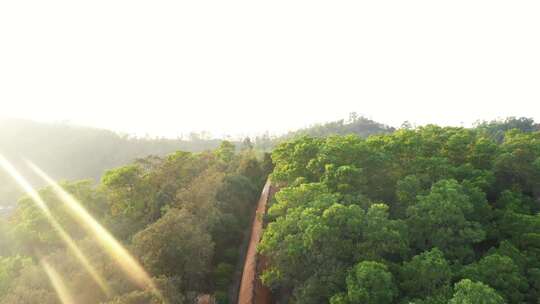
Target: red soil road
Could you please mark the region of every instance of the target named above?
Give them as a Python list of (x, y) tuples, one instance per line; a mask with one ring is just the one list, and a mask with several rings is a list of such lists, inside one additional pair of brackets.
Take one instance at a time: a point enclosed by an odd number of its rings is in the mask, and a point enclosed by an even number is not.
[(263, 258), (259, 257), (256, 251), (256, 248), (261, 238), (263, 230), (263, 217), (266, 212), (267, 203), (273, 193), (270, 181), (267, 181), (264, 187), (256, 209), (256, 213), (253, 219), (250, 239), (244, 264), (238, 300), (238, 304), (271, 304), (271, 294), (270, 290), (261, 284), (258, 274), (265, 266), (265, 262)]

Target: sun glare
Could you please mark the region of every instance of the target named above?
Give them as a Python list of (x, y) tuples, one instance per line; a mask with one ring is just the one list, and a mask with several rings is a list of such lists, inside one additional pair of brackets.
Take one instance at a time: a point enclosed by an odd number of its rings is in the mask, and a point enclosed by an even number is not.
[(42, 178), (48, 183), (67, 206), (77, 220), (89, 230), (91, 234), (107, 252), (128, 276), (133, 282), (143, 289), (149, 288), (162, 299), (161, 295), (150, 277), (141, 265), (137, 261), (102, 225), (98, 223), (80, 203), (57, 183), (39, 168), (31, 162), (27, 161), (28, 165)]
[(17, 183), (32, 200), (41, 210), (51, 225), (56, 231), (72, 253), (100, 287), (105, 294), (111, 295), (111, 291), (106, 282), (91, 264), (88, 259), (78, 247), (73, 240), (55, 219), (50, 210), (38, 193), (7, 159), (0, 155), (0, 165)]
[(62, 304), (76, 304), (73, 298), (64, 282), (61, 277), (53, 267), (44, 260), (41, 260), (41, 264), (51, 283), (56, 293)]

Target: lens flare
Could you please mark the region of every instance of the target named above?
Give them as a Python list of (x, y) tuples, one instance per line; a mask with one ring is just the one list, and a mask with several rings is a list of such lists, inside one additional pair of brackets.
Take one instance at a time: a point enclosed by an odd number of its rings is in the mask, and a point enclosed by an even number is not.
[(48, 264), (45, 260), (41, 260), (41, 264), (51, 283), (56, 292), (56, 293), (62, 304), (76, 304), (68, 290), (64, 282), (61, 277), (52, 266)]
[(102, 226), (98, 223), (76, 199), (35, 165), (30, 162), (27, 162), (30, 167), (53, 188), (55, 192), (62, 200), (66, 204), (68, 208), (81, 224), (85, 225), (86, 227), (100, 244), (135, 284), (144, 289), (148, 288), (161, 299), (163, 299), (150, 277), (143, 268), (129, 252)]
[(41, 210), (51, 225), (56, 231), (72, 253), (100, 287), (105, 294), (109, 296), (112, 295), (111, 290), (103, 279), (91, 264), (87, 258), (77, 246), (73, 240), (55, 219), (47, 205), (36, 191), (13, 166), (10, 162), (1, 155), (0, 156), (0, 165), (17, 183), (32, 200)]

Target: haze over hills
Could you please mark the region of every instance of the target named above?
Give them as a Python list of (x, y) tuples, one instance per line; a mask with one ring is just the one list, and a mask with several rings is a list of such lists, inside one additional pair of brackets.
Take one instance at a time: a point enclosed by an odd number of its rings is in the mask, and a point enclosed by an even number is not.
[[(0, 153), (13, 162), (20, 171), (36, 186), (42, 186), (41, 182), (32, 175), (22, 159), (28, 159), (40, 166), (57, 180), (99, 179), (105, 170), (123, 165), (142, 157), (153, 155), (162, 156), (179, 150), (191, 152), (198, 152), (215, 149), (221, 143), (222, 139), (213, 139), (204, 134), (192, 133), (188, 139), (154, 138), (143, 138), (120, 134), (109, 130), (92, 128), (61, 123), (46, 123), (17, 119), (2, 119), (0, 123)], [(391, 132), (393, 128), (366, 118), (352, 114), (348, 121), (342, 120), (315, 125), (279, 136), (273, 136), (266, 134), (251, 139), (249, 144), (262, 151), (270, 151), (275, 145), (281, 141), (304, 135), (317, 136), (352, 134), (357, 134), (364, 137), (370, 135)], [(1, 172), (0, 177), (0, 205), (12, 205), (18, 198), (20, 192), (11, 179)], [(241, 139), (230, 140), (239, 148), (243, 144)]]
[[(100, 177), (104, 170), (119, 166), (148, 155), (164, 155), (179, 150), (183, 150), (196, 152), (214, 148), (219, 144), (220, 140), (205, 139), (203, 140), (195, 136), (188, 140), (157, 138), (137, 138), (119, 134), (108, 130), (62, 124), (43, 123), (25, 120), (8, 119), (0, 121), (0, 152), (11, 161), (33, 182), (37, 182), (29, 172), (23, 162), (23, 158), (30, 160), (42, 167), (56, 179), (96, 179)], [(0, 204), (12, 203), (19, 194), (18, 190), (2, 171), (0, 175)]]
[[(102, 229), (88, 229), (89, 217), (81, 217), (55, 184), (38, 190), (46, 204), (45, 210), (29, 197), (22, 198), (9, 216), (0, 217), (0, 304), (132, 304), (136, 303), (187, 304), (204, 295), (220, 304), (245, 303), (237, 294), (253, 295), (248, 286), (265, 288), (282, 303), (382, 304), (405, 303), (480, 303), (477, 298), (489, 299), (484, 303), (536, 304), (540, 293), (540, 235), (540, 128), (532, 119), (516, 118), (478, 123), (474, 128), (404, 125), (397, 130), (352, 114), (351, 119), (316, 125), (275, 138), (265, 137), (233, 142), (216, 140), (198, 141), (134, 139), (108, 131), (59, 125), (40, 130), (40, 124), (25, 122), (8, 129), (4, 123), (3, 146), (8, 142), (12, 157), (31, 156), (53, 163), (39, 165), (59, 176), (68, 175), (70, 167), (84, 178), (101, 175), (98, 170), (107, 170), (99, 182), (79, 181), (62, 182), (61, 187), (74, 196)], [(103, 236), (108, 230), (141, 264), (148, 280), (158, 287), (132, 285), (135, 273), (118, 262), (117, 251), (104, 250)], [(55, 268), (74, 300), (59, 302), (46, 274), (48, 263)], [(218, 143), (215, 149), (198, 153), (177, 151), (164, 157), (146, 157), (133, 162), (129, 157), (143, 157), (142, 153), (164, 153), (181, 145), (186, 149), (203, 150)], [(86, 258), (78, 258), (53, 222), (66, 231)], [(268, 265), (242, 272), (242, 265), (253, 265), (253, 254), (264, 256)], [(265, 181), (269, 181), (260, 201), (270, 204), (256, 213), (254, 206)], [(254, 230), (251, 224), (259, 222), (264, 229)], [(263, 141), (272, 151), (271, 156), (264, 152)], [(258, 252), (244, 252), (247, 243)], [(116, 162), (127, 162), (119, 167), (108, 169)], [(238, 289), (240, 275), (246, 289)], [(272, 303), (258, 298), (253, 303)], [(114, 290), (111, 294), (100, 282)], [(253, 284), (259, 277), (262, 284)]]
[[(368, 303), (364, 298), (377, 296), (376, 304), (409, 303), (480, 303), (465, 293), (472, 289), (493, 304), (535, 304), (538, 297), (540, 207), (540, 126), (529, 118), (514, 118), (478, 123), (474, 128), (427, 126), (418, 127), (406, 123), (398, 130), (351, 113), (350, 119), (315, 125), (277, 137), (267, 136), (231, 141), (192, 136), (191, 140), (135, 138), (104, 130), (12, 120), (1, 124), (1, 151), (28, 176), (33, 176), (21, 158), (33, 160), (56, 179), (102, 179), (98, 182), (74, 180), (42, 188), (38, 181), (33, 180), (46, 207), (28, 197), (21, 198), (12, 212), (0, 207), (0, 220), (0, 304), (59, 304), (46, 276), (48, 262), (53, 265), (76, 301), (60, 301), (79, 304), (192, 303), (202, 295), (220, 304), (247, 303), (236, 299), (240, 275), (249, 296), (251, 283), (261, 277), (262, 287), (285, 303), (326, 303), (339, 304)], [(126, 247), (142, 265), (137, 275), (118, 261), (117, 251), (102, 250), (105, 231)], [(242, 272), (242, 265), (252, 265), (252, 254), (267, 257), (268, 267)], [(66, 231), (87, 258), (80, 259), (53, 223)], [(270, 202), (260, 218), (253, 205), (267, 180), (261, 201)], [(62, 187), (76, 198), (89, 217), (83, 217), (61, 191)], [(18, 196), (7, 175), (1, 182), (6, 195)], [(147, 271), (146, 280), (157, 285), (134, 286), (130, 281)], [(264, 230), (249, 229), (251, 220), (260, 222)], [(259, 251), (244, 252), (247, 242)], [(364, 282), (382, 282), (374, 287)], [(355, 293), (367, 295), (356, 299)]]
[(0, 1), (0, 287), (0, 304), (540, 304), (540, 40), (535, 38), (540, 28), (540, 1), (148, 1), (30, 1)]
[[(154, 155), (161, 156), (180, 150), (191, 152), (198, 152), (215, 149), (223, 139), (211, 138), (205, 134), (193, 133), (186, 139), (136, 137), (107, 130), (61, 123), (47, 123), (18, 119), (0, 119), (0, 153), (9, 159), (37, 188), (43, 184), (31, 174), (22, 159), (28, 159), (40, 166), (58, 180), (99, 179), (105, 170), (117, 167), (131, 162), (138, 158)], [(315, 124), (277, 136), (268, 134), (264, 134), (251, 139), (245, 143), (240, 138), (231, 140), (239, 149), (244, 144), (251, 145), (257, 150), (268, 152), (280, 142), (303, 136), (323, 137), (331, 135), (340, 135), (355, 134), (362, 137), (393, 132), (395, 128), (358, 115), (352, 112), (347, 119)], [(533, 119), (523, 118), (509, 118), (505, 120), (497, 120), (478, 124), (499, 138), (505, 131), (514, 128), (529, 131), (540, 128)], [(6, 176), (4, 172), (0, 172), (0, 206), (13, 205), (20, 196), (20, 192), (11, 179)]]

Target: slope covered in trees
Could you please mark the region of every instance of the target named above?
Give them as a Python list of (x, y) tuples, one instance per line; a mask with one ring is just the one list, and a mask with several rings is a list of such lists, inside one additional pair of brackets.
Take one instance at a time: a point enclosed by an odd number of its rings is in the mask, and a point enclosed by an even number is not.
[[(178, 151), (166, 156), (149, 156), (106, 172), (97, 184), (91, 180), (63, 182), (63, 186), (79, 200), (89, 212), (121, 241), (143, 265), (170, 303), (189, 303), (200, 293), (215, 295), (219, 303), (226, 303), (239, 265), (239, 254), (258, 194), (267, 175), (272, 171), (272, 181), (281, 187), (265, 218), (268, 224), (258, 249), (267, 259), (269, 267), (262, 275), (262, 279), (284, 303), (414, 303), (418, 304), (459, 303), (537, 303), (540, 293), (540, 131), (532, 119), (512, 119), (480, 123), (474, 129), (428, 126), (414, 129), (407, 128), (366, 138), (356, 135), (326, 136), (325, 132), (295, 138), (276, 146), (271, 159), (252, 148), (258, 143), (245, 142), (238, 147), (224, 140), (215, 150), (196, 153)], [(78, 303), (136, 304), (161, 303), (154, 293), (137, 287), (120, 271), (78, 221), (74, 219), (49, 186), (39, 191), (54, 215), (114, 291), (111, 295), (104, 294), (67, 248), (44, 215), (28, 197), (21, 198), (9, 219), (0, 219), (0, 304), (58, 303), (58, 299), (39, 261), (44, 259), (57, 270)]]
[(255, 138), (254, 143), (256, 148), (263, 151), (270, 151), (277, 145), (285, 141), (290, 140), (304, 136), (321, 137), (325, 137), (335, 135), (347, 135), (354, 134), (361, 137), (367, 137), (371, 135), (384, 134), (396, 131), (393, 127), (377, 122), (352, 112), (347, 120), (342, 119), (340, 120), (323, 123), (318, 123), (305, 128), (289, 132), (280, 136), (271, 137), (268, 135), (259, 136)]
[[(259, 160), (253, 151), (248, 149), (235, 154), (235, 145), (224, 141), (218, 149), (209, 152), (195, 153), (178, 151), (165, 157), (148, 157), (131, 164), (106, 172), (98, 185), (88, 180), (63, 183), (63, 187), (81, 201), (84, 207), (133, 253), (152, 277), (168, 303), (192, 303), (197, 294), (208, 293), (216, 296), (220, 303), (226, 303), (239, 258), (242, 240), (260, 190), (271, 168), (268, 157)], [(36, 205), (27, 197), (22, 198), (12, 216), (6, 221), (0, 221), (0, 304), (38, 304), (58, 303), (58, 299), (39, 261), (43, 259), (55, 268), (78, 304), (106, 303), (111, 304), (162, 303), (152, 291), (139, 289), (116, 266), (80, 223), (76, 221), (50, 187), (38, 191), (56, 219), (72, 237), (113, 292), (110, 296), (103, 293), (73, 255)]]
[(316, 124), (306, 128), (290, 132), (283, 137), (286, 138), (293, 138), (301, 136), (321, 137), (325, 137), (333, 135), (347, 135), (354, 134), (362, 137), (366, 137), (373, 135), (388, 133), (395, 131), (394, 128), (361, 116), (354, 112), (351, 112), (347, 121), (343, 119), (326, 123)]
[[(215, 140), (203, 139), (196, 135), (192, 136), (190, 140), (163, 139), (157, 138), (135, 138), (119, 134), (106, 130), (62, 124), (52, 124), (12, 119), (0, 120), (0, 153), (14, 162), (23, 173), (29, 173), (22, 162), (22, 158), (26, 158), (40, 165), (56, 179), (83, 179), (92, 178), (98, 180), (105, 170), (130, 163), (136, 159), (152, 155), (163, 156), (178, 150), (197, 152), (216, 148), (221, 141)], [(7, 175), (0, 172), (0, 205), (12, 204), (20, 195), (18, 189)], [(37, 180), (31, 180), (37, 186), (42, 185)]]
[[(216, 149), (223, 140), (219, 139), (211, 139), (201, 134), (191, 134), (188, 139), (142, 138), (131, 137), (106, 130), (62, 124), (53, 124), (11, 119), (0, 120), (0, 153), (12, 160), (19, 169), (29, 177), (33, 177), (22, 162), (22, 157), (31, 160), (40, 166), (56, 179), (64, 179), (71, 180), (92, 178), (98, 180), (106, 170), (133, 162), (138, 158), (142, 158), (150, 155), (163, 156), (178, 150), (193, 152), (199, 152)], [(277, 144), (285, 140), (304, 134), (315, 136), (325, 136), (333, 134), (358, 134), (362, 136), (384, 133), (393, 129), (364, 118), (351, 115), (351, 119), (347, 123), (342, 120), (314, 126), (282, 136), (260, 136), (253, 139), (233, 142), (238, 148), (252, 146), (258, 150), (269, 151)], [(0, 171), (0, 205), (13, 205), (21, 194), (11, 178)], [(31, 179), (34, 185), (39, 186), (43, 185), (38, 179)]]
[(394, 303), (535, 303), (540, 299), (540, 133), (532, 121), (519, 129), (505, 128), (512, 120), (480, 124), (476, 129), (430, 126), (413, 129), (401, 129), (391, 134), (375, 136), (364, 139), (354, 136), (336, 136), (324, 138), (305, 137), (279, 145), (272, 154), (275, 168), (272, 174), (272, 181), (282, 186), (268, 212), (268, 224), (258, 249), (268, 260), (269, 267), (262, 275), (263, 282), (272, 288), (285, 302), (294, 303), (377, 304)]

